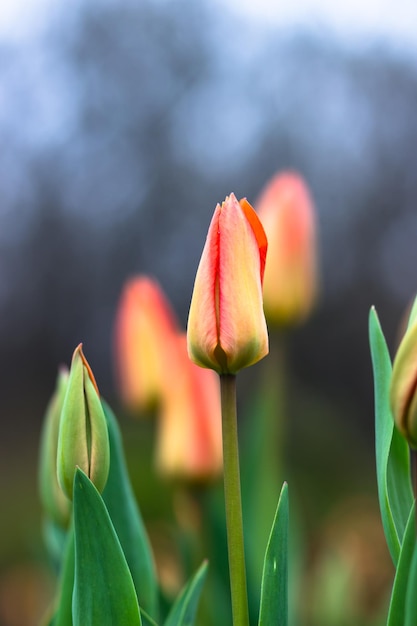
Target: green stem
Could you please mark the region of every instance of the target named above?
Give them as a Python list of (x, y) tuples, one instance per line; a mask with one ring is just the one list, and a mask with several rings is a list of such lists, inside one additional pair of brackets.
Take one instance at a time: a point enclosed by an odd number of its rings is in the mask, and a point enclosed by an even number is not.
[(240, 482), (236, 400), (236, 375), (220, 375), (223, 440), (224, 474), (224, 483), (226, 518), (229, 565), (233, 622), (233, 626), (249, 626), (249, 621), (245, 563), (243, 527)]

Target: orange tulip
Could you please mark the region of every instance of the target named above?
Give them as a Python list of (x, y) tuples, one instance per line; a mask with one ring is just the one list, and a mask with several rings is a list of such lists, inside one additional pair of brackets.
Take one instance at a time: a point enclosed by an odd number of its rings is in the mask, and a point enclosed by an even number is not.
[(188, 321), (188, 350), (191, 359), (199, 366), (213, 369), (219, 373), (233, 373), (258, 361), (268, 353), (268, 336), (262, 302), (262, 284), (267, 247), (267, 240), (259, 219), (250, 204), (244, 199), (239, 202), (232, 193), (221, 205), (217, 205), (212, 219), (196, 276)]
[(119, 386), (122, 399), (126, 406), (133, 410), (150, 410), (161, 401), (162, 380), (167, 375), (165, 353), (167, 343), (177, 331), (176, 320), (169, 304), (157, 282), (145, 276), (140, 276), (131, 279), (127, 282), (122, 293), (117, 312), (115, 327), (115, 342), (116, 364)]
[(285, 172), (274, 177), (266, 187), (256, 204), (256, 209), (267, 234), (269, 245), (265, 271), (263, 292), (265, 313), (269, 322), (280, 324), (288, 324), (305, 319), (312, 309), (316, 296), (317, 286), (315, 217), (313, 204), (306, 186), (301, 177), (295, 173)]
[(162, 403), (157, 444), (157, 464), (161, 472), (172, 477), (204, 480), (218, 476), (222, 469), (222, 431), (219, 380), (214, 372), (198, 367), (188, 359), (185, 334), (180, 334), (167, 346), (170, 369), (164, 380), (164, 399)]

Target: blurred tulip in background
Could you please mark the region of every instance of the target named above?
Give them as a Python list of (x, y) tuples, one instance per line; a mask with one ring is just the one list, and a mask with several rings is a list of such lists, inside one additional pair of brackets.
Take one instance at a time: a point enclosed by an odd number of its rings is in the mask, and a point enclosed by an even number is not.
[(266, 263), (263, 289), (265, 314), (269, 323), (281, 325), (291, 324), (304, 320), (310, 312), (316, 299), (317, 285), (316, 222), (314, 208), (307, 186), (299, 174), (291, 172), (283, 172), (273, 177), (265, 187), (255, 206), (268, 238), (268, 255)]
[(60, 526), (66, 527), (69, 521), (70, 515), (70, 503), (59, 485), (57, 475), (57, 451), (59, 428), (62, 408), (64, 401), (68, 380), (69, 373), (67, 368), (62, 368), (59, 372), (55, 390), (49, 403), (46, 412), (41, 437), (39, 468), (39, 488), (43, 508), (48, 518)]
[(174, 313), (159, 284), (152, 278), (145, 276), (138, 276), (127, 281), (120, 296), (115, 325), (115, 359), (120, 396), (124, 405), (132, 411), (141, 413), (154, 409), (161, 401), (163, 379), (167, 376), (165, 357), (167, 346), (178, 329)]
[(158, 469), (166, 476), (191, 480), (206, 480), (219, 476), (222, 469), (222, 440), (219, 379), (213, 371), (200, 368), (190, 361), (187, 352), (186, 334), (178, 334), (168, 348), (169, 352), (169, 367), (164, 378), (164, 391), (156, 447)]

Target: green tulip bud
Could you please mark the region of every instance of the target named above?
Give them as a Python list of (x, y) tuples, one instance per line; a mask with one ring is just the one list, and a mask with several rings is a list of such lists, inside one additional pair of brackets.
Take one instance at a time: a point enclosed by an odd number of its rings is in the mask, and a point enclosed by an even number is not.
[(39, 477), (39, 485), (41, 501), (44, 509), (49, 518), (62, 527), (66, 527), (68, 523), (70, 514), (70, 503), (60, 488), (57, 478), (57, 454), (58, 438), (60, 419), (68, 381), (68, 370), (63, 368), (59, 372), (55, 389), (47, 408), (41, 435)]
[(391, 407), (395, 423), (398, 429), (412, 447), (417, 449), (417, 320), (414, 318), (409, 326), (401, 342), (394, 360), (392, 373), (390, 393)]
[(82, 343), (75, 350), (72, 360), (67, 389), (63, 405), (59, 431), (57, 463), (58, 482), (66, 495), (72, 500), (73, 482), (76, 466), (80, 467), (91, 480), (100, 492), (104, 489), (108, 476), (110, 461), (110, 452), (107, 425), (98, 390), (92, 371), (82, 351)]

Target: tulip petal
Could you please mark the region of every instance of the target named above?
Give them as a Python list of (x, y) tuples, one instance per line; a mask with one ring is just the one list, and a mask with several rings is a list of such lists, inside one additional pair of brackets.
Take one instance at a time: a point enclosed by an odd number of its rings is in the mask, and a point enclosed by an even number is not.
[(258, 216), (248, 201), (244, 197), (239, 203), (245, 215), (251, 226), (258, 245), (260, 258), (260, 269), (261, 285), (263, 281), (268, 243), (264, 229)]
[(109, 469), (110, 457), (107, 427), (104, 414), (97, 391), (97, 386), (90, 367), (82, 352), (81, 343), (74, 352), (72, 360), (65, 396), (63, 403), (59, 428), (57, 451), (57, 475), (60, 486), (69, 499), (72, 499), (73, 480), (76, 466), (80, 467), (95, 483), (98, 489), (102, 490), (105, 485)]
[(216, 309), (218, 308), (217, 301), (218, 270), (219, 258), (219, 221), (221, 208), (218, 204), (210, 224), (206, 241), (196, 275), (192, 300), (190, 307), (188, 323), (188, 348), (190, 356), (198, 365), (209, 368), (217, 369), (217, 361), (214, 354), (219, 341)]
[(83, 383), (84, 377), (84, 367), (80, 353), (81, 349), (79, 345), (73, 355), (66, 393), (63, 404), (59, 431), (57, 457), (57, 473), (59, 485), (68, 498), (72, 499), (73, 478), (76, 464), (88, 473), (89, 465), (88, 451), (85, 442), (85, 413)]
[[(413, 427), (408, 416), (411, 402), (417, 387), (417, 373), (416, 369), (417, 355), (417, 322), (412, 327), (408, 329), (404, 338), (401, 343), (394, 361), (391, 384), (391, 406), (395, 421), (399, 429), (409, 440), (411, 436), (410, 431)], [(415, 433), (412, 439), (416, 439)]]
[(255, 213), (248, 203), (245, 212), (232, 193), (222, 207), (219, 223), (220, 242), (219, 275), (219, 343), (226, 355), (228, 372), (233, 373), (257, 361), (268, 353), (268, 338), (265, 319), (263, 313), (261, 277), (261, 255), (258, 245), (258, 240), (247, 217), (248, 209)]
[(268, 238), (268, 258), (266, 264), (263, 288), (265, 310), (268, 321), (279, 324), (295, 323), (304, 320), (310, 312), (316, 299), (318, 291), (315, 210), (309, 191), (302, 178), (295, 172), (283, 172), (273, 177), (266, 187), (256, 204), (257, 211)]
[(99, 391), (94, 375), (90, 366), (83, 352), (82, 347), (82, 343), (80, 343), (75, 350), (74, 354), (78, 353), (80, 356), (83, 364), (87, 371), (88, 377), (90, 380), (98, 396), (100, 395)]
[(188, 323), (188, 347), (190, 358), (200, 366), (214, 369), (219, 373), (233, 373), (256, 362), (268, 353), (268, 337), (262, 302), (262, 276), (265, 263), (267, 241), (261, 223), (247, 200), (238, 201), (232, 193), (221, 206), (217, 205), (209, 230), (196, 276)]
[(132, 411), (142, 413), (151, 410), (161, 402), (161, 382), (166, 372), (165, 346), (177, 331), (177, 323), (173, 312), (159, 284), (153, 279), (142, 274), (128, 280), (123, 289), (118, 307), (115, 325), (115, 343), (116, 369), (120, 393), (124, 404)]
[(215, 372), (197, 366), (188, 359), (185, 335), (180, 334), (171, 346), (170, 362), (172, 366), (172, 371), (165, 381), (165, 393), (159, 423), (159, 432), (157, 442), (157, 461), (160, 471), (166, 475), (186, 477), (190, 479), (205, 480), (220, 474), (222, 467), (222, 436), (220, 394), (219, 382)]

